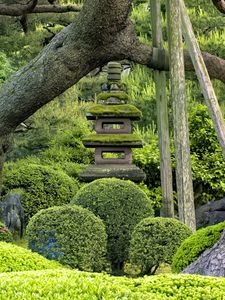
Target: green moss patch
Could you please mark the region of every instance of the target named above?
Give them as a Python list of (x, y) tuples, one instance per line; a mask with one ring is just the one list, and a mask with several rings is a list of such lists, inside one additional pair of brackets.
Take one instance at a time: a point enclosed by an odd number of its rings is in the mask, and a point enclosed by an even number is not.
[(122, 100), (128, 100), (128, 95), (126, 93), (122, 92), (118, 93), (108, 92), (101, 92), (103, 93), (99, 93), (97, 96), (97, 99), (102, 100), (106, 100), (110, 98), (110, 97), (114, 97), (119, 99)]
[(173, 272), (178, 273), (185, 269), (189, 265), (196, 260), (197, 260), (200, 255), (206, 250), (210, 248), (219, 240), (221, 235), (225, 228), (225, 221), (214, 225), (210, 226), (198, 230), (189, 237), (183, 241), (175, 254), (173, 258), (172, 267)]
[[(36, 253), (31, 252), (31, 251), (21, 247), (14, 245), (10, 243), (2, 242), (0, 242), (0, 273), (6, 272), (25, 271), (35, 270), (50, 269), (55, 269), (62, 268), (62, 267), (58, 262), (52, 261), (51, 261)], [(3, 298), (0, 297), (2, 300)]]
[(134, 106), (129, 104), (119, 105), (108, 105), (98, 104), (90, 107), (86, 115), (88, 119), (96, 119), (96, 117), (112, 117), (129, 118), (133, 120), (139, 120), (142, 116), (142, 114), (140, 110), (139, 110)]
[(91, 134), (83, 139), (83, 142), (86, 147), (105, 146), (125, 146), (138, 147), (142, 147), (142, 141), (138, 135), (132, 134)]
[(0, 287), (0, 300), (42, 299), (55, 300), (68, 300), (72, 299), (83, 300), (95, 299), (120, 300), (147, 300), (151, 299), (158, 300), (171, 299), (169, 300), (203, 299), (212, 300), (219, 299), (223, 299), (225, 292), (225, 279), (221, 278), (206, 277), (191, 275), (164, 275), (154, 276), (137, 279), (132, 279), (120, 277), (113, 277), (103, 274), (98, 274), (67, 270), (49, 270), (45, 271), (37, 271), (1, 274)]

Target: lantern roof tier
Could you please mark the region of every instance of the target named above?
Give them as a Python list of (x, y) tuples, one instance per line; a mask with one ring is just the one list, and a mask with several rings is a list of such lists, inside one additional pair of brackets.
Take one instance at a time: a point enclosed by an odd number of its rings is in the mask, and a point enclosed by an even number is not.
[(110, 178), (115, 177), (120, 179), (131, 180), (135, 182), (140, 182), (144, 180), (145, 180), (146, 176), (144, 172), (135, 165), (133, 164), (126, 165), (126, 164), (117, 165), (113, 164), (104, 164), (100, 165), (90, 165), (85, 169), (84, 169), (80, 175), (81, 180), (86, 182), (90, 182), (96, 179), (105, 178)]
[(95, 120), (100, 117), (105, 118), (111, 117), (114, 118), (128, 118), (132, 120), (140, 120), (142, 116), (142, 115), (141, 111), (134, 106), (129, 104), (113, 105), (96, 104), (91, 106), (86, 114), (87, 119), (90, 120)]
[(91, 134), (91, 135), (84, 137), (82, 141), (86, 148), (94, 148), (100, 146), (110, 147), (108, 146), (116, 147), (125, 147), (136, 148), (140, 148), (144, 145), (143, 144), (142, 140), (139, 135), (133, 134)]

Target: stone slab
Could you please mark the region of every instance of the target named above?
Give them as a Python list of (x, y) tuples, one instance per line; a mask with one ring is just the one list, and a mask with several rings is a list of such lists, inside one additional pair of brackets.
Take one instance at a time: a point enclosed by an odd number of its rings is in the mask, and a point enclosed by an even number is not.
[(143, 181), (146, 177), (145, 173), (135, 165), (134, 164), (128, 165), (123, 165), (105, 164), (103, 165), (91, 165), (86, 168), (80, 175), (80, 180), (84, 181), (85, 182), (90, 182), (96, 179), (105, 178), (112, 178), (112, 177), (121, 179), (130, 180), (135, 182), (139, 182)]

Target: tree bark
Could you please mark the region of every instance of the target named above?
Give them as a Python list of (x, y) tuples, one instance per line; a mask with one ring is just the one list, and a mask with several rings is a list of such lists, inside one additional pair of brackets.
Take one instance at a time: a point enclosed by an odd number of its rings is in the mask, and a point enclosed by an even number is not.
[(34, 7), (30, 8), (30, 6), (26, 5), (16, 4), (12, 5), (0, 4), (0, 15), (13, 16), (21, 16), (25, 14), (44, 13), (59, 13), (74, 12), (78, 12), (81, 10), (81, 6), (67, 5), (62, 6), (58, 5), (38, 5)]
[(181, 272), (181, 273), (186, 274), (197, 274), (207, 276), (221, 276), (225, 277), (225, 231), (224, 231), (221, 236), (220, 240), (211, 248), (207, 250), (194, 262)]
[(183, 35), (187, 44), (187, 48), (190, 54), (197, 76), (207, 106), (214, 125), (218, 140), (222, 149), (224, 157), (225, 159), (225, 125), (224, 118), (222, 113), (212, 84), (210, 80), (208, 72), (204, 63), (204, 61), (192, 27), (185, 4), (183, 0), (179, 0), (182, 18), (182, 23)]
[(183, 51), (181, 25), (181, 18), (179, 0), (167, 0), (167, 6), (168, 26), (170, 34), (169, 39), (170, 67), (171, 94), (173, 105), (173, 116), (174, 138), (176, 165), (176, 180), (178, 204), (179, 219), (190, 228), (194, 231), (196, 230), (195, 213), (191, 166), (189, 138), (189, 133), (187, 115), (186, 93), (185, 84), (184, 62)]
[[(157, 64), (153, 59), (153, 51), (152, 47), (139, 43), (132, 25), (128, 20), (131, 7), (131, 0), (116, 0), (112, 1), (102, 0), (87, 0), (75, 21), (54, 37), (51, 42), (41, 51), (39, 55), (26, 66), (13, 75), (0, 89), (0, 136), (12, 132), (20, 123), (26, 119), (41, 107), (63, 92), (78, 81), (96, 67), (106, 64), (108, 61), (126, 58), (153, 68), (158, 69)], [(207, 53), (203, 55), (211, 77), (219, 79), (225, 83), (225, 61)], [(185, 52), (186, 66), (186, 70), (193, 70), (192, 61)], [(168, 64), (165, 56), (164, 62), (160, 61), (160, 68), (168, 71)]]
[(223, 0), (212, 0), (212, 1), (215, 6), (221, 13), (225, 14), (225, 1)]
[[(154, 70), (154, 75), (156, 94), (157, 115), (158, 133), (160, 156), (160, 171), (162, 194), (162, 207), (160, 213), (161, 216), (165, 217), (169, 217), (173, 218), (174, 216), (173, 187), (172, 189), (172, 169), (171, 165), (170, 144), (169, 130), (168, 113), (167, 102), (166, 83), (167, 83), (165, 71)], [(150, 0), (151, 8), (152, 32), (152, 42), (153, 46), (158, 48), (163, 49), (163, 41), (162, 32), (161, 17), (160, 0)]]

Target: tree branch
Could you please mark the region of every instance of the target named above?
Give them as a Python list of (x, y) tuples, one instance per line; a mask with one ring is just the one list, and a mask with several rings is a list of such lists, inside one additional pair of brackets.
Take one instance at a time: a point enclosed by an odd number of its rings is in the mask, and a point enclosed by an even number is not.
[(225, 14), (225, 1), (223, 0), (212, 0), (212, 1), (214, 5), (221, 13)]
[(26, 5), (18, 4), (14, 4), (10, 5), (0, 4), (0, 15), (15, 16), (21, 16), (25, 14), (42, 13), (59, 13), (74, 12), (78, 12), (81, 10), (81, 6), (73, 6), (69, 5), (69, 6), (49, 5), (36, 5), (38, 1), (39, 0), (32, 0), (32, 2), (28, 2), (30, 3)]
[[(156, 69), (168, 69), (166, 54), (160, 53), (158, 61), (153, 54), (154, 50), (150, 47), (139, 42), (132, 25), (128, 18), (131, 7), (131, 0), (116, 0), (112, 1), (104, 0), (86, 0), (82, 10), (75, 19), (74, 23), (72, 23), (55, 36), (47, 46), (26, 66), (13, 75), (0, 89), (0, 137), (13, 131), (21, 123), (41, 107), (69, 88), (94, 69), (103, 65), (112, 60), (129, 59)], [(211, 78), (217, 78), (225, 83), (225, 61), (208, 53), (203, 54)], [(186, 70), (194, 70), (190, 58), (185, 51), (185, 64)]]
[(79, 12), (81, 11), (81, 7), (79, 6), (73, 6), (69, 5), (69, 6), (49, 5), (38, 5), (40, 6), (36, 6), (36, 8), (30, 13), (58, 13), (75, 12)]
[[(137, 63), (148, 66), (153, 69), (167, 70), (169, 69), (168, 64), (167, 52), (159, 54), (158, 56), (158, 60), (154, 59), (156, 55), (153, 55), (153, 48), (149, 46), (142, 44), (137, 44), (130, 52), (130, 59)], [(225, 60), (221, 58), (206, 52), (202, 52), (203, 58), (205, 63), (211, 79), (215, 79), (219, 80), (225, 84)], [(194, 67), (192, 63), (191, 59), (187, 50), (184, 50), (185, 68), (186, 71), (194, 71)]]

